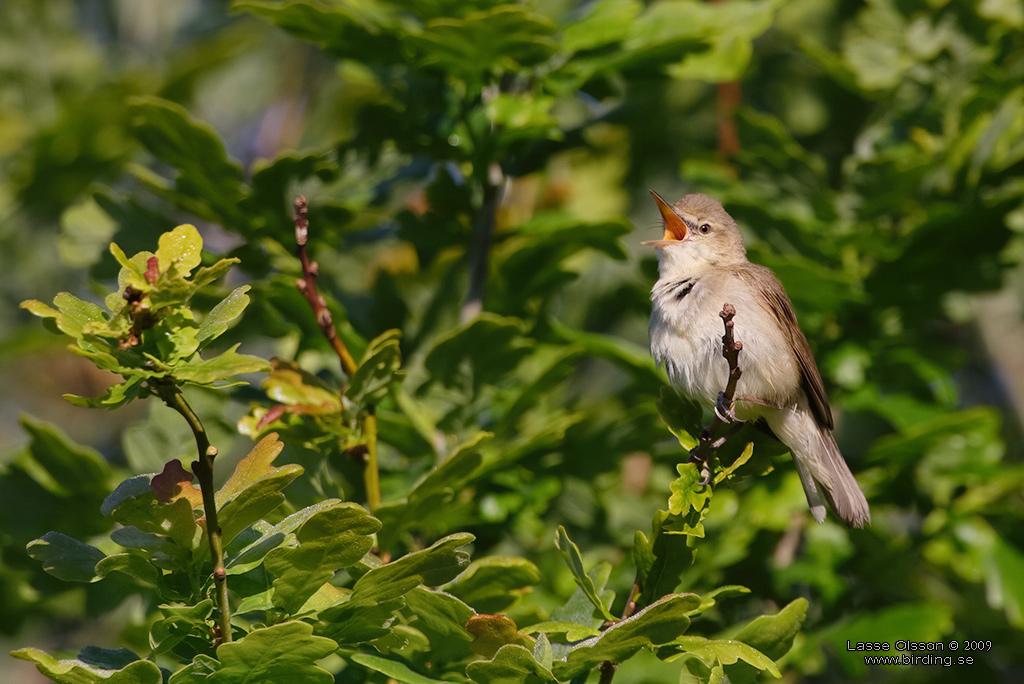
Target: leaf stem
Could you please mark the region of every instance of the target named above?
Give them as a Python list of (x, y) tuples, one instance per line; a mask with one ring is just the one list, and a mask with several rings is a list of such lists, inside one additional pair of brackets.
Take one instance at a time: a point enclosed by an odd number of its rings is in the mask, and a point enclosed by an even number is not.
[(364, 469), (364, 481), (369, 512), (373, 514), (379, 506), (381, 500), (379, 476), (377, 428), (377, 419), (374, 405), (369, 405), (364, 421), (364, 435), (367, 440), (367, 454)]
[(180, 388), (173, 384), (156, 385), (157, 394), (165, 403), (184, 417), (195, 437), (199, 458), (191, 464), (193, 474), (197, 477), (201, 490), (215, 584), (215, 596), (219, 611), (219, 643), (232, 641), (231, 617), (225, 565), (224, 560), (222, 531), (219, 525), (213, 478), (213, 465), (218, 452), (210, 443), (206, 430), (201, 420), (184, 397)]

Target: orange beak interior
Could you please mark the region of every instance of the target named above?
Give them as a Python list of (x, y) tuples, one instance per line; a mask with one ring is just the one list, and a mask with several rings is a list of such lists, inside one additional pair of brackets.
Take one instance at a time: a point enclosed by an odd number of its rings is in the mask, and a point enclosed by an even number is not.
[(657, 210), (662, 213), (662, 218), (665, 219), (665, 238), (662, 240), (651, 240), (644, 244), (654, 245), (656, 247), (663, 247), (665, 246), (656, 244), (674, 241), (686, 240), (686, 225), (669, 203), (664, 200), (654, 190), (650, 190), (650, 196), (654, 199), (654, 203), (657, 204)]

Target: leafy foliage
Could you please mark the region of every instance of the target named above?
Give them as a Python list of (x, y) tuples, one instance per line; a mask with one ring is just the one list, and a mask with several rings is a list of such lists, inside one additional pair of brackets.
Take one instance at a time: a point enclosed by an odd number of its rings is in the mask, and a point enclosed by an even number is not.
[[(0, 464), (0, 597), (6, 633), (33, 617), (127, 620), (115, 649), (88, 647), (71, 660), (28, 647), (15, 653), (56, 681), (278, 681), (521, 682), (580, 681), (607, 662), (621, 663), (614, 681), (765, 681), (775, 678), (918, 680), (915, 668), (868, 668), (846, 641), (991, 640), (970, 674), (979, 681), (1002, 681), (1022, 664), (1018, 644), (1024, 611), (1020, 430), (985, 358), (1021, 345), (991, 334), (994, 313), (976, 294), (1000, 290), (1012, 300), (1021, 266), (1021, 11), (1011, 3), (818, 3), (597, 0), (581, 3), (415, 0), (344, 3), (256, 0), (206, 4), (167, 31), (100, 2), (83, 8), (15, 0), (0, 7), (0, 34), (9, 46), (0, 85), (0, 196), (6, 302), (59, 291), (51, 306), (31, 299), (23, 307), (71, 340), (76, 372), (51, 372), (53, 339), (4, 309), (4, 359), (28, 373), (20, 394), (43, 391), (38, 379), (56, 375), (76, 406), (115, 407), (182, 387), (224, 459), (239, 463), (215, 495), (235, 642), (225, 643), (191, 435), (175, 412), (52, 413), (104, 453), (81, 446), (51, 424), (22, 416), (27, 441)], [(774, 269), (788, 290), (830, 390), (840, 445), (871, 501), (874, 526), (859, 532), (809, 522), (797, 477), (778, 444), (749, 427), (723, 447), (709, 488), (684, 457), (703, 421), (698, 408), (674, 396), (643, 347), (654, 258), (636, 246), (625, 211), (637, 199), (633, 223), (644, 229), (655, 215), (640, 199), (650, 186), (717, 195), (744, 229), (751, 258)], [(319, 263), (319, 288), (357, 370), (346, 376), (298, 290), (290, 205), (298, 192), (309, 198), (310, 253)], [(368, 508), (370, 460), (379, 476), (381, 504)], [(957, 668), (928, 669), (929, 682), (962, 679)], [(130, 594), (145, 618), (114, 610)], [(122, 67), (135, 45), (147, 45), (147, 59)]]

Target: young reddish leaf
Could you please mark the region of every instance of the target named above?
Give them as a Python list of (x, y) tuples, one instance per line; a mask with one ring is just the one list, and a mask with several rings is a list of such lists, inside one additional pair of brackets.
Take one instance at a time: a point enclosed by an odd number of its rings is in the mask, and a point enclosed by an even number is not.
[(186, 498), (195, 508), (202, 505), (202, 495), (200, 490), (191, 484), (193, 477), (192, 473), (185, 470), (178, 459), (173, 459), (166, 464), (162, 472), (153, 477), (150, 487), (159, 502), (170, 503), (180, 498)]
[(147, 260), (147, 269), (145, 273), (146, 280), (152, 285), (155, 285), (160, 273), (159, 266), (159, 259), (154, 255)]

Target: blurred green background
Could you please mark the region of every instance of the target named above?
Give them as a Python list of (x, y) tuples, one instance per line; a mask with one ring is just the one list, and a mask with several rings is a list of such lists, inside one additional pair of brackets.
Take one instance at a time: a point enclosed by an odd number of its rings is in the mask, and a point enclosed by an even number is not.
[[(627, 557), (634, 535), (664, 503), (682, 451), (660, 420), (656, 403), (664, 383), (646, 356), (647, 294), (657, 275), (653, 254), (638, 243), (660, 231), (649, 188), (670, 199), (695, 189), (718, 197), (741, 224), (752, 260), (774, 269), (787, 288), (830, 391), (840, 445), (872, 504), (873, 525), (862, 532), (811, 522), (793, 467), (781, 449), (747, 428), (726, 451), (755, 440), (755, 461), (738, 483), (717, 492), (701, 551), (684, 589), (742, 583), (757, 600), (721, 605), (709, 630), (808, 597), (809, 619), (783, 667), (786, 681), (1020, 681), (1024, 676), (1024, 322), (1024, 9), (1016, 0), (792, 0), (529, 2), (406, 0), (362, 2), (7, 0), (0, 5), (0, 381), (0, 642), (9, 649), (29, 645), (72, 654), (85, 643), (130, 644), (146, 623), (146, 602), (102, 583), (73, 587), (48, 576), (23, 552), (26, 543), (53, 528), (84, 539), (107, 530), (97, 507), (116, 481), (188, 453), (190, 436), (163, 408), (140, 403), (111, 413), (72, 407), (61, 394), (96, 395), (112, 383), (17, 307), (67, 290), (86, 298), (118, 273), (108, 242), (135, 253), (177, 223), (196, 223), (211, 253), (242, 259), (230, 282), (252, 284), (253, 304), (229, 337), (247, 353), (281, 357), (330, 380), (336, 366), (295, 286), (290, 199), (307, 195), (321, 286), (352, 349), (392, 327), (403, 330), (404, 394), (430, 417), (434, 444), (397, 409), (381, 418), (384, 499), (395, 498), (443, 452), (483, 429), (494, 433), (487, 470), (426, 519), (396, 523), (395, 544), (411, 548), (458, 529), (478, 535), (474, 555), (524, 555), (544, 570), (544, 580), (516, 609), (519, 625), (544, 617), (553, 599), (572, 589), (553, 549), (553, 529), (564, 524), (589, 557), (614, 563), (612, 584), (624, 596), (633, 580)], [(991, 640), (971, 668), (865, 668), (846, 640)], [(310, 444), (296, 422), (292, 457), (317, 475), (291, 493), (299, 502), (339, 491), (361, 501), (360, 486), (339, 444)], [(252, 387), (194, 397), (223, 452), (238, 457), (252, 445), (236, 424), (270, 402), (256, 377)], [(98, 453), (57, 464), (38, 421), (51, 422)], [(678, 668), (650, 659), (650, 666), (621, 671), (615, 682), (678, 681)], [(0, 682), (38, 681), (30, 664), (11, 660), (0, 667)]]

